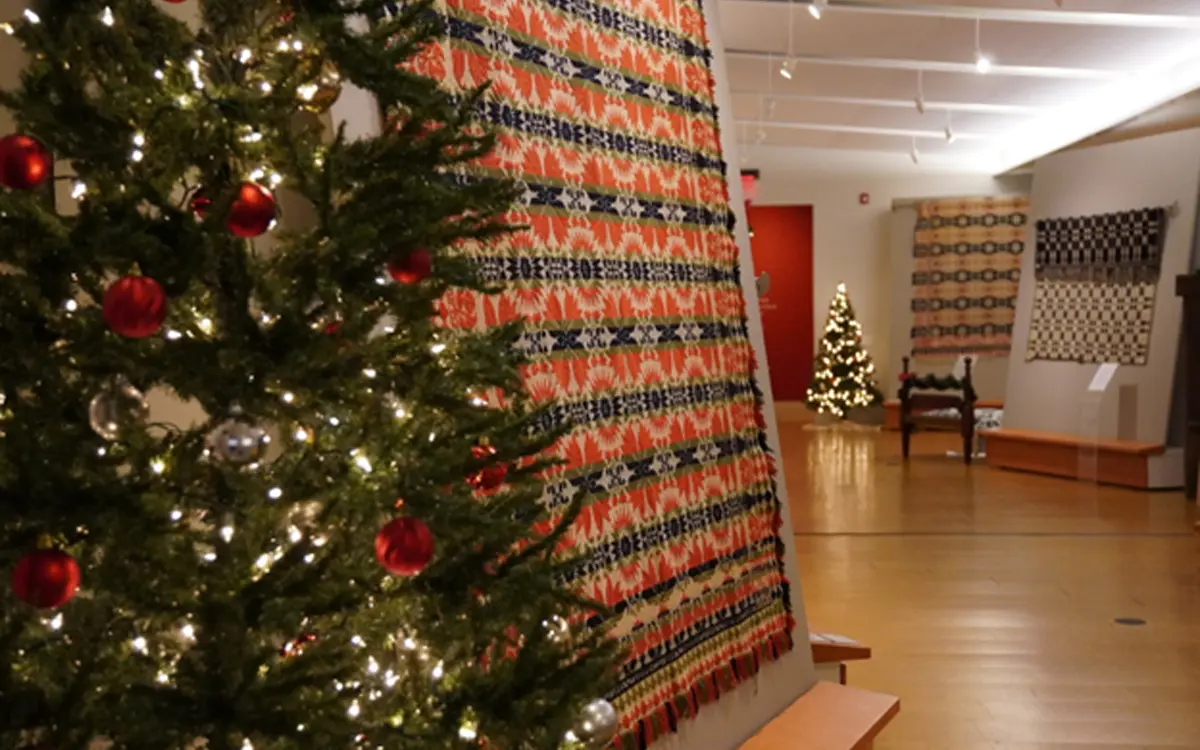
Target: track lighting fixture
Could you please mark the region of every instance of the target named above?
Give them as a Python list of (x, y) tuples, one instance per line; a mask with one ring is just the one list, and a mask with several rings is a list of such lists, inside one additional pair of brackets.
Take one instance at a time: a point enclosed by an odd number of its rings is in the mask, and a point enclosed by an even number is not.
[(919, 70), (917, 72), (917, 93), (915, 99), (915, 105), (918, 112), (923, 115), (926, 110), (923, 88), (923, 71)]
[(767, 120), (773, 118), (777, 107), (777, 100), (773, 98), (767, 98), (765, 104), (765, 114)]
[(952, 126), (952, 112), (948, 108), (946, 111), (946, 123), (944, 131), (946, 140), (948, 144), (953, 144), (956, 140), (956, 135)]
[(990, 72), (992, 68), (992, 59), (982, 51), (980, 40), (981, 36), (981, 23), (980, 19), (976, 19), (975, 28), (975, 65), (976, 71), (980, 74), (986, 74)]
[(822, 18), (823, 14), (828, 7), (828, 0), (811, 0), (808, 6), (808, 10), (810, 14), (814, 19), (819, 20)]
[(787, 21), (788, 25), (788, 46), (787, 51), (788, 57), (783, 60), (779, 72), (781, 76), (787, 80), (791, 80), (795, 63), (792, 59), (794, 52), (795, 0), (789, 0)]
[(766, 140), (767, 136), (766, 130), (760, 127), (757, 132), (756, 139), (757, 144), (762, 144)]
[(916, 137), (913, 137), (912, 142), (910, 153), (910, 158), (914, 164), (920, 164), (920, 154), (917, 145), (917, 141)]

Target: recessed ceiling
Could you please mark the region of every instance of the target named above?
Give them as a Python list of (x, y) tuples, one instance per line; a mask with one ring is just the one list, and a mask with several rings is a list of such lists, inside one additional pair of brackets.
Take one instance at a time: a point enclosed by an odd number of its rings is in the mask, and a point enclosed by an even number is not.
[[(915, 145), (916, 160), (951, 161), (979, 172), (1004, 172), (1100, 132), (1200, 87), (1200, 2), (1192, 0), (805, 0), (720, 0), (721, 28), (739, 140), (748, 145), (911, 155)], [(985, 75), (975, 67), (980, 53), (992, 66)], [(819, 21), (811, 16), (810, 5), (822, 10)], [(790, 80), (779, 73), (786, 65)]]

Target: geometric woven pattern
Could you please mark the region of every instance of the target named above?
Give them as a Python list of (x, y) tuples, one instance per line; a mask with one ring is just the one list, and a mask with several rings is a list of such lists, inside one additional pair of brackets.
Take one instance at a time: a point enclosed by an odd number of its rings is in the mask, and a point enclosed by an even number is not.
[(1161, 261), (1162, 247), (1165, 236), (1167, 212), (1165, 208), (1146, 208), (1132, 211), (1038, 221), (1036, 227), (1036, 269), (1039, 277), (1070, 278), (1094, 278), (1124, 271), (1123, 277), (1157, 277)]
[(912, 353), (918, 355), (953, 355), (965, 353), (1005, 355), (1009, 353), (1020, 275), (1020, 263), (1026, 240), (1028, 203), (1027, 197), (1009, 197), (937, 200), (919, 203), (913, 249), (914, 261), (912, 309), (914, 317)]
[(1035, 295), (1029, 341), (1026, 355), (1029, 360), (1037, 359), (1071, 361), (1087, 364), (1114, 363), (1128, 365), (1145, 365), (1148, 359), (1157, 283), (1153, 281), (1132, 282), (1038, 279), (1035, 285)]
[(555, 449), (566, 464), (549, 475), (546, 501), (556, 509), (581, 496), (585, 506), (567, 541), (585, 558), (563, 581), (612, 609), (614, 632), (629, 652), (612, 699), (622, 718), (621, 747), (643, 747), (792, 647), (789, 587), (783, 572), (780, 505), (767, 445), (741, 289), (705, 28), (699, 0), (614, 3), (601, 0), (443, 0), (435, 8), (447, 21), (448, 38), (419, 55), (412, 67), (456, 90), (492, 82), (480, 115), (497, 130), (498, 147), (461, 181), (499, 175), (516, 179), (521, 189), (511, 221), (528, 229), (481, 246), (464, 247), (487, 278), (505, 283), (504, 291), (489, 297), (454, 291), (444, 299), (442, 317), (449, 328), (480, 328), (523, 317), (527, 327), (518, 344), (530, 358), (525, 383), (533, 398), (553, 406), (542, 425), (571, 428)]

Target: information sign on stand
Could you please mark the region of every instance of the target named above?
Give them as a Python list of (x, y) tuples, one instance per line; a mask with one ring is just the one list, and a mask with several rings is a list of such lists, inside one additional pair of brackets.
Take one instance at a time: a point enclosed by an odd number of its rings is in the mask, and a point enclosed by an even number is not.
[(1097, 444), (1102, 434), (1103, 400), (1119, 367), (1117, 363), (1105, 363), (1098, 366), (1081, 400), (1080, 423), (1078, 434), (1082, 437), (1089, 438), (1089, 445), (1080, 448), (1078, 477), (1082, 480), (1098, 481), (1099, 473)]

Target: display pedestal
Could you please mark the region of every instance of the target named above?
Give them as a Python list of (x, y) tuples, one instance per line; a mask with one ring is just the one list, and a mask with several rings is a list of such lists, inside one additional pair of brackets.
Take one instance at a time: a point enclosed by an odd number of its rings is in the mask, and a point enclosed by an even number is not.
[[(1082, 481), (1100, 482), (1100, 454), (1099, 445), (1104, 438), (1104, 409), (1105, 397), (1111, 391), (1116, 391), (1118, 422), (1120, 426), (1120, 415), (1132, 415), (1132, 419), (1127, 419), (1126, 430), (1135, 432), (1138, 425), (1138, 390), (1132, 385), (1112, 389), (1112, 380), (1121, 366), (1109, 361), (1098, 367), (1080, 400), (1078, 433), (1080, 438), (1079, 467), (1074, 476)], [(1117, 434), (1117, 440), (1128, 440), (1134, 437)]]
[[(1113, 379), (1119, 368), (1118, 364), (1106, 363), (1098, 366), (1087, 389), (1081, 396), (1078, 434), (1080, 438), (1077, 478), (1081, 480), (1096, 483), (1100, 481), (1099, 461), (1100, 457), (1099, 444), (1103, 438), (1104, 406), (1106, 393), (1110, 390)], [(1123, 389), (1117, 389), (1120, 394)], [(1136, 425), (1136, 418), (1132, 423)]]
[(1077, 434), (1081, 437), (1078, 455), (1078, 467), (1076, 473), (1078, 479), (1094, 483), (1099, 481), (1099, 458), (1098, 443), (1100, 439), (1100, 425), (1102, 417), (1103, 393), (1086, 392), (1081, 400), (1079, 427)]

